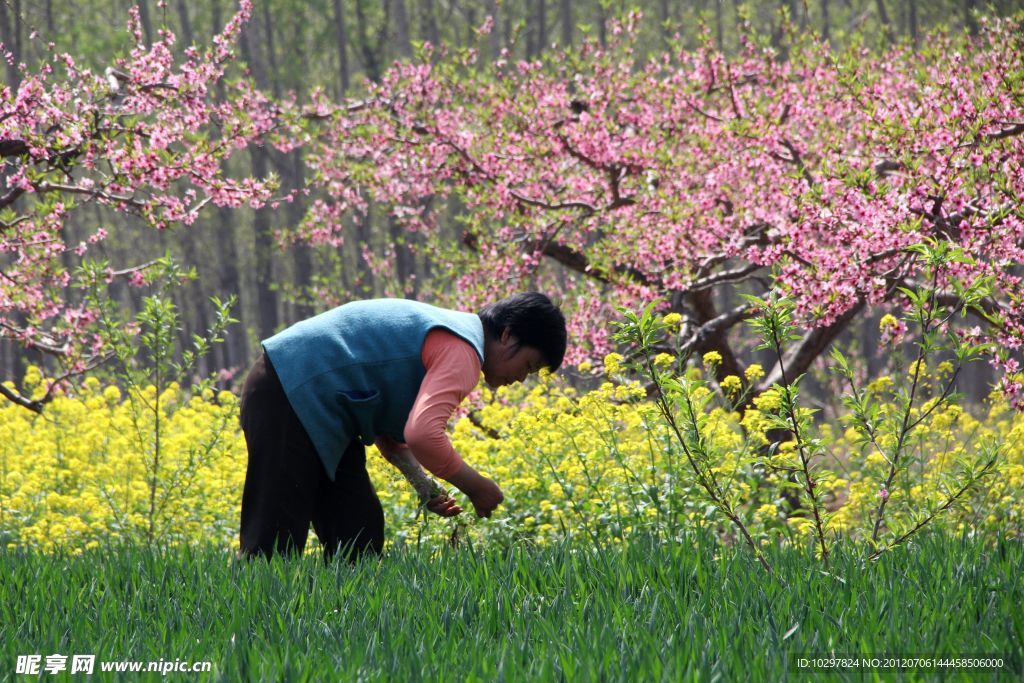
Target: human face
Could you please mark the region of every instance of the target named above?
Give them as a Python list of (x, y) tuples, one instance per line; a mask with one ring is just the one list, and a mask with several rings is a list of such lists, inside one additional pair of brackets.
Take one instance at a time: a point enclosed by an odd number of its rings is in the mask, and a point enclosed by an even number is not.
[(518, 341), (506, 329), (499, 340), (488, 339), (485, 345), (485, 355), (482, 368), (485, 381), (492, 389), (525, 380), (528, 375), (539, 371), (545, 364), (542, 354), (537, 348), (518, 345)]

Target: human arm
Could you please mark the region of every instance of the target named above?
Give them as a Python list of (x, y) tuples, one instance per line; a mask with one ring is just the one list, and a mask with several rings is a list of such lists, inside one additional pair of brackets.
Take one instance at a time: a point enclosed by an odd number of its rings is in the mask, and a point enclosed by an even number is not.
[(441, 516), (454, 516), (462, 512), (462, 509), (448, 493), (440, 483), (426, 473), (407, 446), (386, 437), (377, 437), (376, 444), (383, 457), (400, 471), (416, 492), (421, 502), (432, 512)]
[(459, 404), (476, 386), (480, 376), (480, 358), (468, 342), (445, 330), (438, 329), (429, 332), (422, 351), (422, 359), (426, 373), (404, 429), (406, 442), (415, 460), (433, 474), (453, 484), (469, 497), (479, 516), (488, 516), (502, 500), (501, 491), (494, 482), (480, 475), (463, 461), (452, 445), (446, 429), (447, 424)]

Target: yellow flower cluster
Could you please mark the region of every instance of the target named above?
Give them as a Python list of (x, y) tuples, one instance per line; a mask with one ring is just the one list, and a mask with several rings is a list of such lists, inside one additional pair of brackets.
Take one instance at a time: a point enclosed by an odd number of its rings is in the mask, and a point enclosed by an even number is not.
[(893, 314), (884, 314), (879, 322), (879, 329), (882, 331), (895, 328), (899, 326), (899, 321)]
[(625, 358), (620, 354), (613, 352), (605, 355), (604, 362), (605, 372), (610, 375), (618, 373)]
[[(229, 393), (190, 396), (173, 384), (158, 396), (153, 387), (127, 396), (90, 378), (76, 395), (59, 395), (40, 416), (12, 404), (0, 404), (0, 542), (7, 547), (78, 550), (119, 539), (166, 544), (209, 542), (232, 548), (237, 545), (238, 514), (246, 462), (244, 441), (237, 423), (238, 399)], [(679, 534), (697, 525), (728, 527), (709, 505), (671, 428), (641, 385), (607, 383), (583, 393), (547, 373), (532, 385), (507, 387), (491, 392), (484, 387), (473, 411), (453, 424), (452, 440), (463, 459), (501, 485), (507, 499), (493, 519), (477, 520), (470, 509), (454, 521), (425, 514), (414, 493), (397, 471), (371, 448), (367, 464), (385, 510), (393, 541), (447, 541), (454, 529), (481, 540), (550, 542), (567, 535), (616, 541), (638, 533)], [(942, 407), (914, 433), (906, 470), (913, 475), (888, 492), (887, 519), (894, 528), (911, 525), (927, 510), (942, 505), (950, 476), (987, 440), (1002, 445), (998, 471), (941, 517), (946, 528), (1024, 536), (1024, 417), (993, 394), (982, 417), (954, 406)], [(801, 454), (792, 441), (770, 441), (768, 425), (782, 405), (778, 391), (768, 390), (742, 413), (708, 402), (700, 416), (702, 442), (711, 458), (707, 470), (759, 542), (804, 538), (815, 533), (809, 511), (792, 509), (792, 468), (799, 467)], [(891, 446), (889, 434), (878, 434), (877, 443), (866, 442), (855, 430), (823, 423), (814, 437), (820, 440), (814, 473), (816, 488), (828, 510), (827, 528), (857, 538), (868, 534), (891, 465), (879, 451)], [(714, 396), (696, 380), (690, 390), (694, 406)], [(31, 371), (24, 386), (42, 384), (38, 371)]]
[[(0, 539), (6, 547), (25, 546), (74, 552), (116, 539), (166, 544), (188, 542), (233, 543), (237, 533), (237, 514), (245, 467), (245, 448), (237, 429), (237, 398), (229, 392), (188, 398), (177, 385), (171, 385), (158, 395), (153, 386), (124, 397), (116, 386), (104, 386), (90, 377), (75, 396), (58, 395), (40, 416), (11, 403), (0, 404)], [(31, 367), (23, 384), (29, 388), (43, 385), (39, 371)]]

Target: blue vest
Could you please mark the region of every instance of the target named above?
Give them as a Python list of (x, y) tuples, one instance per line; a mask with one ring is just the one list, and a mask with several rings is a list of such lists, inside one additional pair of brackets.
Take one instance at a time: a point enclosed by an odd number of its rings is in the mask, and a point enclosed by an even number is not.
[(483, 362), (484, 338), (482, 323), (476, 314), (452, 311), (417, 302), (397, 299), (379, 299), (352, 302), (295, 324), (262, 343), (292, 407), (311, 438), (331, 480), (350, 440), (356, 437), (369, 446), (379, 434), (404, 442), (404, 428), (425, 374), (421, 354), (426, 335), (431, 329), (444, 328), (470, 343)]

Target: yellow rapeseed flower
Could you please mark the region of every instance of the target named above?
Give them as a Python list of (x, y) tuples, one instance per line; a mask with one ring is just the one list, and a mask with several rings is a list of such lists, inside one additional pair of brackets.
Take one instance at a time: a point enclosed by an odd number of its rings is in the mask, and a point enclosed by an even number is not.
[(880, 320), (879, 325), (880, 332), (889, 329), (894, 328), (899, 326), (899, 321), (893, 314), (884, 314)]
[(761, 365), (756, 363), (750, 365), (745, 369), (744, 374), (747, 380), (751, 382), (755, 381), (763, 377), (765, 373)]
[(654, 365), (659, 367), (666, 368), (672, 366), (675, 362), (675, 357), (667, 353), (659, 353), (654, 359)]
[(621, 368), (621, 365), (625, 358), (620, 353), (613, 352), (606, 355), (604, 359), (605, 374), (613, 374), (618, 373)]
[(676, 312), (672, 312), (665, 315), (663, 319), (663, 324), (669, 327), (675, 327), (679, 326), (682, 321), (682, 316)]
[(703, 355), (702, 359), (704, 365), (709, 366), (716, 366), (722, 362), (722, 357), (720, 353), (716, 351), (709, 351)]
[(733, 375), (729, 375), (722, 380), (721, 385), (722, 389), (727, 393), (731, 395), (739, 392), (742, 388), (742, 382), (739, 377)]

